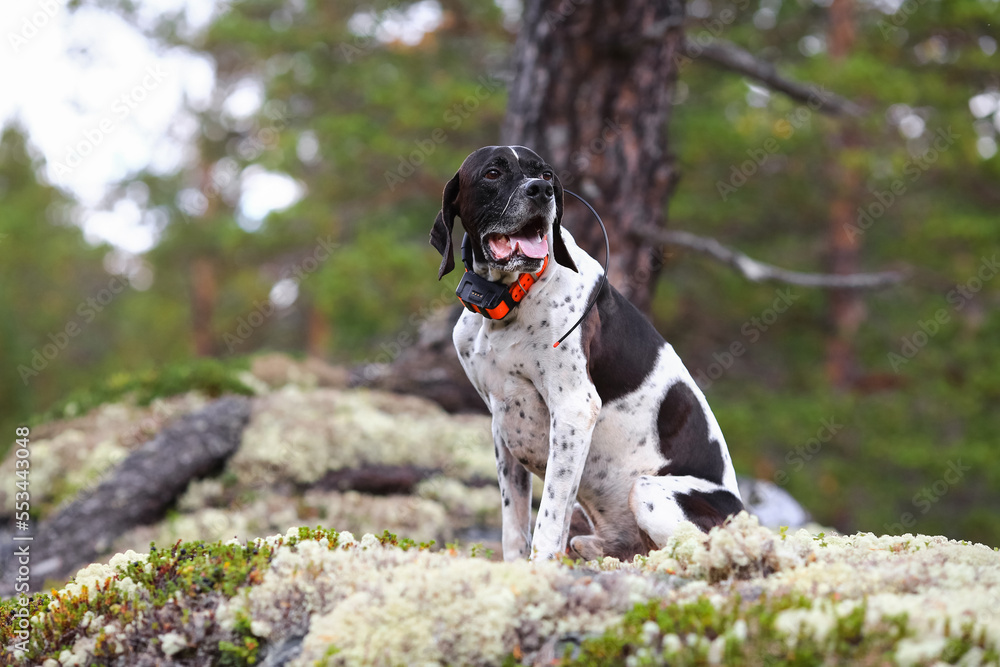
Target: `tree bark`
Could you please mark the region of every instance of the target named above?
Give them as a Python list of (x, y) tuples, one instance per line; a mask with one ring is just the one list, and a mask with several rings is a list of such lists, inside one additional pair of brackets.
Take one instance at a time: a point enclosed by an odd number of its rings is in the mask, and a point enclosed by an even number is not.
[[(839, 275), (856, 273), (859, 267), (860, 249), (860, 235), (854, 233), (854, 216), (858, 206), (861, 176), (857, 167), (835, 158), (831, 160), (831, 182), (833, 189), (829, 220), (829, 252), (830, 272)], [(830, 291), (828, 312), (831, 330), (826, 347), (826, 372), (829, 382), (837, 388), (845, 389), (853, 385), (859, 374), (858, 364), (854, 350), (854, 338), (866, 315), (865, 303), (856, 291), (836, 289)], [(830, 10), (829, 41), (830, 56), (836, 62), (842, 62), (849, 54), (855, 42), (855, 13), (854, 0), (833, 0)], [(860, 145), (857, 127), (848, 122), (831, 137), (832, 150), (836, 153), (848, 153)]]
[(196, 356), (202, 357), (210, 357), (215, 355), (215, 341), (211, 324), (217, 298), (218, 289), (213, 262), (209, 257), (199, 256), (193, 259), (190, 264), (192, 332)]
[[(500, 139), (505, 144), (528, 146), (553, 165), (565, 187), (587, 197), (606, 221), (612, 251), (608, 279), (643, 311), (647, 312), (662, 262), (660, 248), (651, 248), (629, 232), (644, 226), (663, 226), (666, 202), (678, 178), (673, 157), (669, 153), (665, 131), (670, 115), (678, 58), (683, 54), (683, 0), (624, 0), (529, 0), (525, 5), (521, 31), (514, 50), (515, 78), (510, 88), (507, 113)], [(567, 198), (563, 219), (581, 247), (599, 259), (605, 255), (602, 232), (585, 207)]]
[[(191, 283), (191, 313), (192, 337), (196, 355), (200, 357), (215, 357), (216, 345), (212, 327), (212, 321), (218, 297), (218, 283), (216, 275), (216, 269), (213, 258), (203, 252), (198, 252), (191, 260), (189, 271)], [(194, 224), (204, 224), (214, 216), (218, 206), (218, 198), (211, 180), (211, 169), (204, 164), (201, 173), (201, 190), (207, 201), (207, 207), (201, 218)]]
[(309, 355), (320, 359), (325, 358), (331, 348), (332, 330), (329, 319), (314, 303), (307, 306), (307, 331), (306, 350)]

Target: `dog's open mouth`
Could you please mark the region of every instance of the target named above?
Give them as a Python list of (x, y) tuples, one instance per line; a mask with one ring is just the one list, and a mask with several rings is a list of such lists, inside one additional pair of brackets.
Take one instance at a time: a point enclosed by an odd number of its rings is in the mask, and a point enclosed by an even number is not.
[(544, 232), (544, 224), (540, 221), (533, 221), (524, 226), (521, 230), (510, 234), (490, 234), (487, 239), (491, 252), (497, 260), (505, 260), (519, 253), (527, 257), (539, 259), (544, 258), (548, 253), (548, 244)]

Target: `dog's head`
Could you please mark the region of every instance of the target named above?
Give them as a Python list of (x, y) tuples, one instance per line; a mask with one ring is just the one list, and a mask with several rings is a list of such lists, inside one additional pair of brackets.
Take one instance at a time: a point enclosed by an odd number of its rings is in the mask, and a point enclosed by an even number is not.
[(430, 242), (442, 255), (439, 279), (455, 267), (452, 233), (455, 216), (459, 217), (465, 230), (469, 235), (476, 260), (487, 264), (491, 269), (504, 273), (538, 272), (542, 267), (545, 257), (550, 253), (548, 238), (551, 232), (552, 242), (551, 254), (557, 262), (575, 271), (576, 267), (561, 237), (560, 224), (563, 208), (563, 188), (552, 167), (534, 152), (521, 146), (490, 146), (479, 149), (468, 156), (455, 175), (444, 187), (442, 207), (431, 230)]

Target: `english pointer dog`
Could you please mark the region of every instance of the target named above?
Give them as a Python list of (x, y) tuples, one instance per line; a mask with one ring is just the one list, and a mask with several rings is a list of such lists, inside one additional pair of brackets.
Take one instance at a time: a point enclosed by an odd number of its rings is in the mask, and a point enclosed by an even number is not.
[[(687, 519), (706, 531), (744, 508), (724, 437), (706, 399), (675, 352), (645, 317), (614, 288), (602, 282), (602, 265), (577, 246), (569, 232), (561, 227), (564, 192), (554, 169), (535, 153), (521, 146), (489, 146), (471, 153), (444, 188), (442, 206), (431, 231), (431, 244), (442, 254), (439, 279), (455, 268), (452, 232), (456, 216), (466, 232), (463, 253), (467, 274), (459, 288), (466, 307), (452, 335), (463, 368), (492, 413), (492, 431), (502, 503), (502, 545), (505, 561), (520, 558), (549, 559), (566, 553), (574, 504), (578, 501), (594, 530), (570, 539), (568, 554), (589, 560), (611, 555), (624, 560), (662, 546), (680, 522)], [(533, 533), (531, 527), (532, 474), (545, 480)], [(583, 321), (557, 348), (554, 344), (596, 297), (596, 304)]]

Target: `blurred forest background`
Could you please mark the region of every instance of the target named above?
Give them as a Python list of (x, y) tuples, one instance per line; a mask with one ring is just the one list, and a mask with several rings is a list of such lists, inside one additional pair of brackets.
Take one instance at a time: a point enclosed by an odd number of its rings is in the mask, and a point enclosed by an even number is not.
[[(649, 315), (702, 384), (725, 432), (738, 473), (777, 481), (821, 521), (844, 531), (921, 532), (1000, 544), (1000, 279), (996, 279), (1000, 230), (1000, 54), (1000, 3), (990, 0), (857, 0), (839, 23), (831, 18), (842, 0), (689, 0), (684, 24), (689, 44), (736, 44), (788, 78), (849, 99), (857, 113), (829, 114), (699, 55), (696, 48), (679, 60), (667, 135), (680, 177), (665, 211), (667, 229), (691, 231), (781, 267), (811, 272), (907, 270), (907, 280), (880, 290), (848, 292), (749, 281), (726, 265), (675, 246), (663, 248), (664, 266), (650, 292)], [(451, 303), (455, 280), (435, 281), (439, 257), (426, 242), (443, 186), (470, 151), (500, 141), (521, 9), (517, 0), (450, 0), (335, 2), (249, 0), (219, 5), (205, 28), (193, 29), (182, 12), (149, 20), (131, 1), (99, 4), (133, 22), (161, 49), (181, 49), (208, 59), (216, 75), (209, 103), (189, 106), (176, 121), (199, 127), (179, 170), (137, 172), (110, 187), (104, 206), (133, 205), (156, 231), (156, 245), (140, 256), (85, 241), (75, 196), (51, 184), (42, 156), (16, 120), (4, 127), (0, 152), (0, 432), (121, 388), (167, 368), (196, 369), (202, 378), (266, 349), (314, 356), (349, 366), (392, 362), (432, 312)], [(279, 175), (299, 190), (294, 203), (257, 221), (241, 214), (240, 202), (269, 181), (260, 175)], [(415, 33), (405, 26), (427, 15), (433, 18)]]

